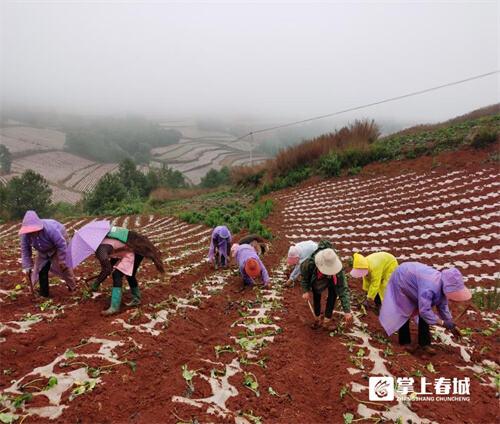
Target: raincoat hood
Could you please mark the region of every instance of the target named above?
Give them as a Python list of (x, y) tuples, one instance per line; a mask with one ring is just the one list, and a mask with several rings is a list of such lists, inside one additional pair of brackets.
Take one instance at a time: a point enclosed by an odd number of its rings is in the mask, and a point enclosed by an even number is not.
[(441, 278), (443, 285), (443, 291), (448, 299), (456, 301), (464, 301), (468, 300), (472, 297), (470, 290), (466, 288), (464, 282), (463, 277), (459, 270), (453, 267), (453, 268), (446, 269), (441, 272)]
[(35, 211), (29, 209), (25, 214), (19, 234), (26, 234), (42, 230), (44, 228), (43, 221), (39, 217)]

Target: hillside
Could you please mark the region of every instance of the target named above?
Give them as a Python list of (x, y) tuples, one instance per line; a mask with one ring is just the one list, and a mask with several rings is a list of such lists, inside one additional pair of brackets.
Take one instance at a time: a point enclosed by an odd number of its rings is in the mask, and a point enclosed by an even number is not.
[[(483, 407), (496, 401), (499, 368), (498, 313), (500, 179), (496, 163), (490, 160), (492, 152), (470, 149), (464, 152), (442, 153), (435, 158), (443, 164), (434, 168), (427, 157), (369, 165), (359, 175), (328, 179), (313, 178), (295, 187), (269, 194), (276, 206), (266, 222), (274, 237), (263, 260), (271, 275), (272, 287), (240, 291), (241, 281), (235, 269), (214, 271), (205, 261), (211, 228), (185, 223), (168, 216), (143, 215), (112, 218), (114, 224), (138, 229), (158, 244), (168, 264), (168, 274), (158, 277), (149, 262), (138, 273), (144, 300), (140, 309), (125, 308), (114, 318), (104, 318), (98, 313), (108, 305), (110, 282), (104, 283), (104, 293), (89, 294), (82, 279), (96, 273), (96, 264), (90, 260), (76, 270), (81, 286), (71, 298), (61, 285), (54, 287), (52, 303), (33, 302), (19, 280), (17, 223), (0, 225), (0, 240), (5, 248), (0, 251), (1, 272), (0, 349), (0, 392), (6, 397), (18, 396), (22, 385), (41, 377), (30, 385), (43, 388), (52, 375), (59, 383), (45, 391), (24, 387), (34, 394), (16, 412), (26, 416), (24, 423), (73, 423), (84, 417), (91, 422), (151, 422), (186, 423), (206, 422), (265, 423), (378, 421), (424, 423), (495, 422), (495, 408)], [(339, 250), (346, 270), (350, 270), (349, 259), (353, 251), (371, 252), (382, 248), (395, 254), (400, 262), (418, 260), (439, 268), (455, 265), (463, 272), (478, 307), (486, 308), (479, 314), (471, 310), (458, 321), (466, 336), (461, 343), (442, 330), (434, 332), (436, 356), (409, 355), (397, 343), (397, 336), (386, 338), (372, 310), (362, 308), (360, 282), (351, 280), (354, 326), (331, 333), (309, 329), (310, 311), (301, 296), (300, 287), (284, 288), (287, 272), (283, 260), (291, 242), (328, 237)], [(367, 388), (369, 375), (411, 376), (418, 385), (422, 376), (433, 382), (435, 378), (470, 378), (470, 402), (369, 402)], [(93, 218), (66, 221), (70, 233)], [(79, 386), (81, 395), (69, 396)], [(460, 311), (453, 306), (455, 317)]]

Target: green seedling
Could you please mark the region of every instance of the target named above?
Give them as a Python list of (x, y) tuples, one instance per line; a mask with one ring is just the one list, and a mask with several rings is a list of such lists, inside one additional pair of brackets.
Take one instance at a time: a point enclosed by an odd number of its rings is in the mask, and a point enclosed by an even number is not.
[(82, 289), (81, 294), (81, 300), (87, 300), (91, 298), (92, 296), (92, 292), (90, 290), (86, 289)]
[(268, 393), (273, 396), (280, 397), (281, 397), (270, 385), (268, 388)]
[(466, 327), (468, 328), (464, 328), (460, 329), (460, 333), (464, 336), (469, 337), (473, 335), (474, 331), (473, 329)]
[(32, 400), (33, 396), (32, 394), (27, 392), (20, 395), (13, 399), (12, 406), (17, 409), (18, 408), (22, 407), (24, 404)]
[(343, 414), (344, 424), (351, 424), (353, 422), (354, 416), (352, 413), (345, 413)]
[(28, 312), (19, 320), (24, 321), (33, 321), (35, 322), (41, 320), (41, 317), (38, 315), (32, 315), (32, 314)]
[(69, 398), (70, 401), (83, 394), (91, 391), (95, 388), (96, 384), (96, 380), (87, 380), (89, 381), (79, 382), (75, 382), (76, 387), (73, 389)]
[(15, 422), (19, 417), (20, 416), (10, 413), (1, 412), (0, 415), (0, 422), (4, 424), (11, 424)]
[(39, 305), (40, 310), (43, 312), (52, 308), (53, 301), (50, 299), (44, 302)]
[(237, 343), (241, 346), (240, 347), (246, 351), (250, 351), (254, 350), (258, 348), (261, 348), (266, 345), (266, 344), (265, 340), (261, 339), (250, 339), (246, 337), (241, 337), (237, 339)]
[(14, 287), (14, 289), (9, 291), (8, 295), (11, 301), (12, 300), (16, 300), (18, 295), (22, 290), (22, 285), (18, 284)]
[(390, 342), (391, 341), (384, 336), (379, 333), (376, 333), (372, 335), (373, 338), (379, 342), (385, 344), (389, 344)]
[(223, 353), (234, 353), (236, 352), (234, 347), (230, 345), (216, 345), (214, 348), (217, 359)]
[(260, 395), (259, 388), (259, 384), (256, 377), (253, 373), (245, 373), (244, 376), (244, 380), (243, 385), (252, 391), (258, 398)]
[(339, 395), (340, 393), (340, 399), (342, 399), (348, 394), (350, 390), (348, 385), (343, 385), (341, 389)]
[(349, 352), (352, 353), (354, 352), (354, 342), (352, 341), (350, 341), (346, 343)]
[(367, 313), (366, 309), (364, 305), (361, 305), (360, 310), (359, 316), (360, 318), (367, 315)]
[(362, 348), (361, 348), (357, 351), (356, 356), (360, 358), (364, 357), (365, 353), (365, 350)]
[(489, 351), (490, 349), (490, 347), (486, 346), (485, 346), (481, 348), (479, 352), (481, 355)]
[(264, 369), (267, 368), (266, 362), (268, 359), (269, 358), (265, 357), (256, 361), (251, 361), (247, 358), (244, 356), (240, 356), (239, 360), (240, 364), (245, 366), (252, 365), (256, 365)]
[(365, 369), (362, 358), (357, 357), (353, 356), (350, 356), (350, 360), (353, 365), (362, 370), (364, 370)]
[(194, 370), (190, 370), (187, 368), (187, 364), (183, 364), (181, 368), (182, 370), (182, 376), (186, 382), (190, 396), (194, 391), (195, 390), (193, 380), (194, 376), (198, 373)]
[(263, 424), (262, 417), (258, 416), (255, 416), (253, 410), (252, 410), (248, 412), (243, 412), (242, 415), (243, 417), (248, 419), (251, 423), (256, 424)]
[(422, 377), (423, 375), (422, 371), (418, 369), (416, 369), (416, 370), (412, 372), (412, 376), (413, 375), (417, 377)]
[(388, 346), (384, 349), (383, 354), (386, 357), (395, 355), (394, 354), (394, 353), (392, 349)]
[(76, 357), (76, 355), (74, 351), (70, 349), (68, 349), (65, 353), (64, 355), (66, 359), (72, 359)]
[(46, 391), (54, 387), (58, 384), (58, 380), (55, 376), (51, 376), (48, 381), (46, 386), (44, 387), (43, 391)]
[(438, 372), (435, 369), (433, 364), (432, 363), (428, 363), (426, 366), (426, 369), (430, 372), (434, 374)]

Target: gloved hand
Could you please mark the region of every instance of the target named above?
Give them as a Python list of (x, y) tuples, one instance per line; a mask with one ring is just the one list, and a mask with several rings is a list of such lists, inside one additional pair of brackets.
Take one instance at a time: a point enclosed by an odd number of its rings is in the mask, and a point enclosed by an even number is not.
[(454, 325), (453, 328), (450, 329), (451, 333), (458, 339), (456, 340), (460, 340), (462, 339), (462, 335), (459, 328)]
[(455, 328), (455, 325), (453, 321), (444, 321), (443, 323), (444, 327), (448, 329), (449, 330), (453, 330), (451, 329)]
[(26, 271), (25, 276), (26, 282), (30, 289), (31, 294), (34, 295), (34, 288), (31, 277), (32, 270), (31, 269)]
[(68, 269), (67, 265), (63, 262), (60, 262), (59, 264), (59, 268), (63, 274), (64, 273), (68, 270)]

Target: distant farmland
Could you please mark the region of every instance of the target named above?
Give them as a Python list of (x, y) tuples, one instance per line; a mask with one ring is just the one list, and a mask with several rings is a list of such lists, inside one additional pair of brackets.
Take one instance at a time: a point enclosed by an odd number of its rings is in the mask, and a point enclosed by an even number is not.
[[(52, 129), (42, 129), (19, 125), (0, 128), (0, 143), (6, 145), (13, 155), (12, 173), (0, 177), (0, 184), (4, 184), (13, 177), (21, 174), (27, 169), (32, 169), (45, 177), (53, 190), (53, 200), (75, 203), (81, 199), (84, 192), (90, 191), (105, 174), (117, 170), (118, 165), (98, 163), (64, 151), (65, 136), (63, 132)], [(198, 184), (203, 176), (212, 168), (218, 170), (224, 166), (235, 166), (250, 163), (250, 143), (245, 141), (233, 142), (235, 136), (227, 133), (199, 130), (193, 120), (172, 125), (165, 123), (162, 127), (176, 129), (184, 135), (178, 144), (157, 148), (151, 151), (153, 158), (149, 166), (160, 167), (164, 164), (183, 173), (188, 181), (193, 184)], [(268, 158), (263, 154), (253, 154), (254, 164)], [(143, 165), (142, 170), (147, 171), (148, 167)]]

